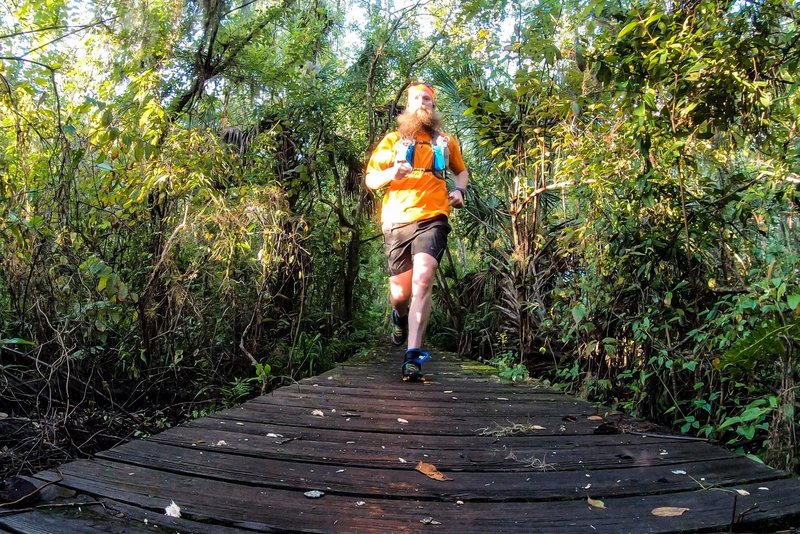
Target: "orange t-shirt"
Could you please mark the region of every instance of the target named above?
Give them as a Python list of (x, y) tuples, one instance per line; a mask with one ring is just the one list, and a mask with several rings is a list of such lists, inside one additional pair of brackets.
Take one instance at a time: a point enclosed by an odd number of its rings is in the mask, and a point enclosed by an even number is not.
[[(447, 186), (445, 180), (438, 178), (428, 170), (419, 177), (408, 177), (390, 182), (382, 201), (381, 220), (383, 225), (406, 223), (431, 218), (440, 214), (450, 215)], [(393, 132), (386, 135), (378, 145), (370, 158), (366, 172), (381, 171), (394, 165), (396, 156), (395, 147), (400, 139), (399, 132)], [(422, 132), (417, 135), (415, 146), (413, 168), (428, 169), (433, 167), (433, 153), (430, 134)], [(444, 133), (439, 134), (448, 138), (449, 167), (457, 175), (466, 169), (460, 149), (454, 138)]]

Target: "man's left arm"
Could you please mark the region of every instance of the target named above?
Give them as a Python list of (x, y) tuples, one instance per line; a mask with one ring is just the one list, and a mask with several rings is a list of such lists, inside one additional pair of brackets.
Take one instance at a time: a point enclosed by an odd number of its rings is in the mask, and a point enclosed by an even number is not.
[(465, 168), (463, 171), (455, 175), (454, 180), (455, 187), (449, 194), (448, 198), (450, 205), (456, 208), (461, 208), (465, 205), (466, 195), (466, 190), (469, 179), (468, 172)]
[(469, 180), (468, 172), (461, 153), (460, 148), (453, 138), (451, 138), (449, 147), (450, 155), (450, 167), (454, 174), (454, 189), (449, 192), (448, 198), (450, 205), (456, 208), (461, 208), (465, 205), (466, 197), (466, 191)]

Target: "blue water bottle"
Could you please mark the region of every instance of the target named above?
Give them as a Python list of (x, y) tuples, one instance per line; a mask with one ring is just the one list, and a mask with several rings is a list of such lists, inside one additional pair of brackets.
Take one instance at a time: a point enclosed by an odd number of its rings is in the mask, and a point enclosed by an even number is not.
[(433, 146), (434, 161), (433, 162), (433, 170), (439, 172), (445, 170), (445, 165), (443, 148), (439, 143)]

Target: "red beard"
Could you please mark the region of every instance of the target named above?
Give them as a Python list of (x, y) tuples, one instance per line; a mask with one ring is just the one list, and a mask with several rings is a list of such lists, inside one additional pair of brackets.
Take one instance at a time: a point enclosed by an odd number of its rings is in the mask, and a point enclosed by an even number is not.
[(406, 109), (397, 119), (399, 132), (402, 137), (413, 138), (420, 132), (426, 132), (431, 135), (436, 130), (441, 130), (441, 115), (436, 111), (429, 111), (425, 108), (418, 108), (414, 110)]

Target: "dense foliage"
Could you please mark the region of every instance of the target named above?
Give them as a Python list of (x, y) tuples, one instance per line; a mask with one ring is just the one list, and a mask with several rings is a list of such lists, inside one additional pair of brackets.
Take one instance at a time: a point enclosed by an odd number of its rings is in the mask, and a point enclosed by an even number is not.
[(463, 146), (472, 179), (467, 208), (454, 214), (454, 235), (437, 280), (431, 342), (493, 361), (509, 379), (534, 375), (624, 410), (730, 446), (779, 467), (795, 469), (798, 459), (794, 383), (800, 338), (796, 183), (800, 181), (798, 8), (790, 1), (755, 2), (449, 1), (329, 3), (322, 0), (188, 1), (11, 0), (0, 14), (0, 443), (4, 473), (37, 469), (43, 461), (59, 461), (224, 406), (331, 365), (374, 344), (386, 329), (388, 308), (375, 197), (361, 185), (368, 152), (389, 127), (408, 81), (422, 77), (436, 84), (438, 105)]

